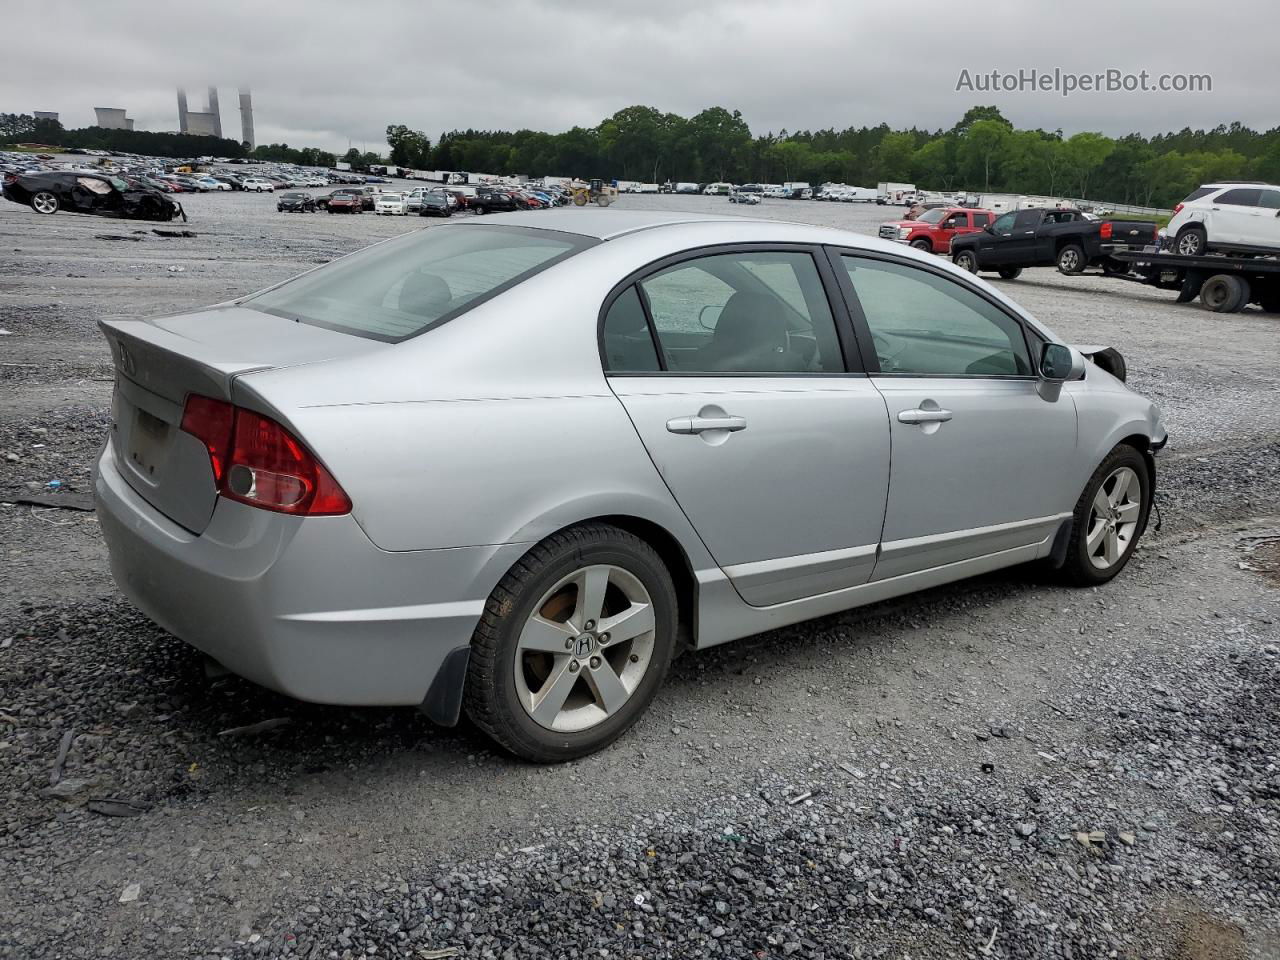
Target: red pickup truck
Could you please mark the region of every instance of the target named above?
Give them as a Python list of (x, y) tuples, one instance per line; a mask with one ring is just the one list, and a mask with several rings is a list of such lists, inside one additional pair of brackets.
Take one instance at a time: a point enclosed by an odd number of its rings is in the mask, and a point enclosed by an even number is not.
[(879, 229), (879, 237), (905, 243), (918, 249), (943, 254), (949, 253), (951, 240), (954, 236), (982, 231), (995, 219), (995, 214), (988, 210), (959, 207), (936, 207), (926, 211), (914, 220), (901, 220), (882, 224)]

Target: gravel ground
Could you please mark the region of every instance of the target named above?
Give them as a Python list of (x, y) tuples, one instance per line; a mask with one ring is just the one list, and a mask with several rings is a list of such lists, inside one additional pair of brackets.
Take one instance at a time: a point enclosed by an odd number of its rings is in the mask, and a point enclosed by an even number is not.
[[(1013, 570), (681, 657), (650, 712), (629, 735), (599, 755), (557, 768), (530, 767), (496, 754), (472, 729), (437, 730), (411, 710), (356, 710), (299, 704), (232, 677), (206, 677), (199, 656), (140, 617), (114, 592), (88, 499), (90, 468), (108, 416), (110, 368), (96, 318), (168, 313), (238, 295), (421, 223), (416, 219), (276, 214), (272, 198), (235, 194), (187, 200), (194, 238), (160, 239), (145, 226), (0, 207), (0, 478), (0, 903), (0, 957), (564, 957), (1209, 958), (1280, 957), (1280, 435), (1272, 367), (1277, 320), (1254, 310), (1220, 317), (1139, 286), (1036, 269), (1002, 286), (1072, 342), (1115, 344), (1128, 358), (1132, 384), (1162, 404), (1173, 439), (1160, 467), (1161, 529), (1151, 531), (1124, 575), (1103, 590), (1064, 590), (1029, 570)], [(884, 208), (774, 201), (749, 212), (874, 231)], [(724, 210), (713, 198), (624, 197), (622, 205)]]

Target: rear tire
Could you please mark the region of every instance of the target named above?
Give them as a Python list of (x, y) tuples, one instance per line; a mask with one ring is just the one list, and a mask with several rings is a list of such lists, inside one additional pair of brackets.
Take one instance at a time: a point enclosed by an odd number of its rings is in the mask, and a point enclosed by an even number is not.
[(963, 250), (953, 255), (953, 264), (961, 269), (974, 274), (978, 273), (978, 262), (975, 253), (969, 250)]
[(1207, 247), (1207, 233), (1201, 225), (1188, 225), (1179, 231), (1175, 240), (1175, 250), (1179, 255), (1188, 256), (1199, 256), (1205, 254)]
[(35, 212), (45, 215), (51, 215), (57, 212), (60, 208), (60, 203), (56, 195), (49, 191), (38, 191), (31, 198), (30, 205)]
[(1083, 271), (1087, 262), (1083, 248), (1077, 244), (1068, 244), (1059, 251), (1057, 258), (1057, 267), (1060, 272), (1065, 275), (1077, 274)]
[(1022, 272), (1022, 268), (1018, 267), (1005, 267), (998, 270), (998, 274), (1002, 279), (1009, 280), (1013, 280), (1018, 278)]
[(1095, 586), (1111, 580), (1127, 565), (1145, 529), (1151, 503), (1151, 478), (1146, 459), (1137, 449), (1122, 443), (1111, 451), (1090, 477), (1074, 511), (1072, 532), (1061, 573), (1068, 582), (1081, 586)]
[(1201, 303), (1205, 308), (1217, 313), (1230, 313), (1239, 311), (1248, 303), (1250, 294), (1248, 282), (1241, 277), (1231, 274), (1219, 274), (1211, 277), (1205, 282), (1200, 292)]
[[(654, 548), (634, 535), (605, 523), (588, 523), (553, 534), (531, 549), (495, 586), (473, 636), (463, 706), (474, 723), (512, 754), (540, 764), (574, 759), (602, 749), (622, 735), (645, 711), (664, 679), (676, 648), (678, 603), (670, 573)], [(641, 632), (623, 637), (628, 610), (638, 619), (629, 621)], [(600, 629), (612, 621), (615, 634)], [(586, 618), (597, 608), (598, 623)]]

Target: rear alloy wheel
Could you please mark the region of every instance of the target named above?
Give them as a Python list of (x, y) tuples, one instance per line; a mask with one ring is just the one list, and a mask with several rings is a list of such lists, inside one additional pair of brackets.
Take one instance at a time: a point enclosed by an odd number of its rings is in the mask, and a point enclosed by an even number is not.
[(953, 255), (953, 263), (961, 269), (971, 273), (978, 273), (978, 265), (976, 256), (972, 251), (964, 250)]
[(1231, 274), (1219, 274), (1211, 277), (1205, 282), (1200, 292), (1201, 303), (1205, 308), (1217, 313), (1230, 313), (1239, 311), (1248, 303), (1250, 295), (1249, 283), (1242, 277)]
[(1022, 268), (1018, 267), (1003, 267), (998, 270), (998, 274), (1002, 279), (1009, 280), (1013, 280), (1018, 278), (1022, 272)]
[(1196, 225), (1190, 225), (1183, 228), (1178, 234), (1175, 241), (1175, 249), (1178, 254), (1184, 256), (1198, 256), (1204, 254), (1207, 246), (1207, 235), (1203, 227)]
[(1111, 580), (1126, 565), (1145, 528), (1150, 507), (1151, 487), (1149, 470), (1144, 456), (1132, 446), (1123, 444), (1113, 450), (1092, 475), (1075, 509), (1072, 533), (1063, 570), (1065, 577), (1080, 585), (1096, 585)]
[(48, 215), (56, 213), (61, 205), (56, 195), (49, 191), (39, 191), (33, 195), (30, 202), (33, 209), (38, 213)]
[(1057, 269), (1065, 275), (1080, 273), (1086, 265), (1086, 260), (1083, 249), (1078, 244), (1069, 244), (1059, 251), (1057, 259)]
[(614, 741), (641, 716), (664, 679), (676, 646), (677, 602), (671, 576), (658, 554), (645, 542), (621, 529), (596, 522), (556, 533), (532, 549), (494, 588), (474, 635), (465, 689), (465, 706), (472, 721), (512, 753), (535, 762), (560, 762), (592, 753)]

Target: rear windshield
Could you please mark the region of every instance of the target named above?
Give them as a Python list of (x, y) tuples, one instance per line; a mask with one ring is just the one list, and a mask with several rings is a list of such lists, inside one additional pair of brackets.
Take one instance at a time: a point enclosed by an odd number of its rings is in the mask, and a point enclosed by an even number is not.
[(248, 306), (292, 320), (392, 343), (418, 335), (597, 242), (584, 236), (522, 227), (459, 225), (425, 229), (364, 250), (244, 301)]

